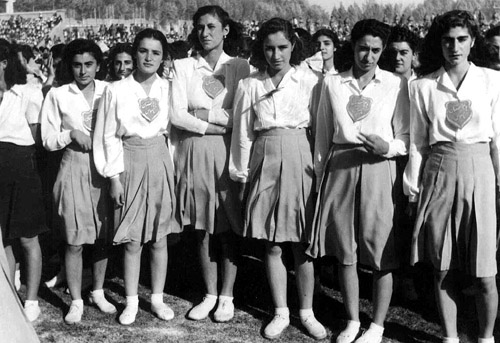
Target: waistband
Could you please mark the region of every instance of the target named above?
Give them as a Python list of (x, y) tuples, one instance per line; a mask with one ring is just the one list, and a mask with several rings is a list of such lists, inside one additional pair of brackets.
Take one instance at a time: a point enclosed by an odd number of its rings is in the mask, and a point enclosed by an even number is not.
[(471, 155), (475, 155), (490, 154), (490, 144), (485, 142), (469, 144), (460, 142), (439, 142), (432, 145), (431, 148), (430, 153), (434, 153), (452, 155), (456, 154), (461, 156)]
[(142, 138), (135, 136), (129, 137), (125, 137), (122, 139), (124, 148), (132, 149), (137, 148), (147, 148), (156, 146), (163, 145), (167, 146), (167, 137), (163, 135), (158, 136), (150, 138)]
[(275, 128), (267, 130), (259, 131), (258, 130), (257, 134), (259, 137), (266, 136), (284, 136), (288, 135), (293, 136), (306, 135), (307, 133), (307, 129), (305, 128), (294, 129), (278, 128)]
[(0, 150), (7, 152), (9, 151), (13, 151), (21, 153), (32, 153), (36, 151), (35, 145), (31, 145), (27, 146), (19, 145), (13, 143), (7, 142), (0, 142)]

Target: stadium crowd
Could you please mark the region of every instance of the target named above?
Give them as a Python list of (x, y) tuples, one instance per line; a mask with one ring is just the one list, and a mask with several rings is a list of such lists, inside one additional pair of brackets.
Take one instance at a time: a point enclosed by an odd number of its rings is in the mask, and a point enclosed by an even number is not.
[[(300, 18), (236, 22), (219, 6), (204, 6), (194, 14), (191, 31), (187, 24), (163, 34), (157, 27), (117, 25), (67, 29), (59, 42), (49, 36), (61, 17), (28, 20), (18, 16), (0, 23), (0, 146), (0, 225), (2, 232), (0, 292), (12, 293), (14, 306), (24, 309), (9, 318), (15, 326), (0, 321), (4, 333), (23, 323), (27, 328), (9, 334), (33, 335), (30, 325), (43, 311), (38, 302), (43, 252), (38, 237), (50, 231), (59, 238), (60, 272), (45, 284), (50, 288), (65, 283), (73, 300), (63, 320), (68, 324), (81, 323), (84, 310), (82, 291), (83, 247), (92, 246), (93, 281), (88, 303), (109, 314), (117, 312), (103, 291), (110, 245), (122, 246), (126, 306), (118, 320), (121, 325), (133, 325), (138, 312), (138, 288), (142, 248), (150, 250), (151, 313), (166, 322), (176, 315), (164, 300), (168, 254), (167, 235), (194, 229), (204, 284), (203, 299), (189, 310), (187, 319), (202, 320), (212, 313), (216, 322), (230, 322), (234, 316), (233, 289), (238, 271), (238, 245), (255, 238), (266, 247), (264, 260), (274, 311), (262, 334), (269, 339), (277, 339), (290, 323), (284, 246), (291, 248), (298, 292), (299, 318), (307, 334), (317, 340), (327, 338), (327, 331), (313, 313), (314, 288), (320, 257), (335, 256), (341, 291), (348, 321), (340, 334), (332, 339), (338, 343), (381, 343), (396, 276), (410, 285), (416, 271), (408, 267), (424, 261), (432, 266), (444, 343), (457, 343), (457, 292), (469, 291), (477, 300), (478, 343), (492, 343), (498, 306), (496, 248), (500, 169), (500, 18), (496, 13), (488, 23), (481, 15), (458, 10), (426, 17), (419, 23), (399, 15), (390, 20), (363, 19), (355, 23), (334, 18), (326, 25)], [(373, 272), (373, 318), (365, 332), (360, 328), (358, 263)], [(21, 270), (27, 287), (23, 306), (19, 302), (14, 285), (19, 286)], [(455, 279), (465, 276), (470, 282), (459, 290)]]

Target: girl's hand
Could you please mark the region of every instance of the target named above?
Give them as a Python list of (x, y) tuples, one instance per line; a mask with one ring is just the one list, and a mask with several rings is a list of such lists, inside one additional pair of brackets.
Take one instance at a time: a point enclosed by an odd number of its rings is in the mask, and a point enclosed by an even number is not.
[(366, 149), (370, 152), (374, 154), (381, 155), (381, 156), (387, 154), (389, 150), (389, 143), (387, 142), (379, 136), (374, 134), (368, 135), (364, 134), (360, 132), (358, 136), (358, 137), (363, 143)]
[(92, 148), (92, 141), (90, 137), (79, 130), (75, 130), (77, 129), (71, 131), (70, 136), (73, 142), (77, 143), (80, 148), (84, 151), (86, 152), (91, 150)]
[(120, 177), (118, 177), (110, 179), (111, 184), (110, 187), (110, 195), (116, 208), (121, 207), (124, 205), (124, 190), (119, 178)]
[(228, 131), (229, 130), (225, 127), (209, 123), (207, 129), (205, 133), (207, 135), (222, 135), (227, 133)]

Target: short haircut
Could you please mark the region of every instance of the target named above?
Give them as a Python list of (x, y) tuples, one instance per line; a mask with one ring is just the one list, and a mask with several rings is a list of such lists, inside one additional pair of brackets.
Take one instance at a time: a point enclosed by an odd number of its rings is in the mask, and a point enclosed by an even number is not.
[(354, 26), (351, 32), (351, 44), (355, 45), (358, 40), (367, 35), (370, 35), (374, 37), (379, 37), (382, 41), (384, 48), (387, 44), (387, 40), (390, 33), (390, 26), (379, 21), (375, 19), (364, 19), (357, 22)]
[(67, 74), (65, 78), (64, 83), (68, 83), (74, 80), (72, 69), (72, 63), (75, 56), (81, 54), (87, 53), (93, 56), (96, 61), (98, 66), (102, 65), (103, 58), (103, 54), (100, 48), (94, 41), (85, 39), (75, 39), (69, 43), (64, 50), (63, 61), (66, 68), (66, 72)]

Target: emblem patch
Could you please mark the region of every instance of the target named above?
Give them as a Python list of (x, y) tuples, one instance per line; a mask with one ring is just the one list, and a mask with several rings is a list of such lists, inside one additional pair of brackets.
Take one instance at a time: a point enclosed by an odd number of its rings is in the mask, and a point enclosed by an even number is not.
[(89, 131), (93, 131), (93, 130), (95, 126), (96, 119), (97, 109), (95, 109), (93, 110), (85, 111), (81, 114), (83, 122), (83, 126)]
[(222, 93), (225, 87), (225, 79), (224, 75), (213, 75), (211, 76), (204, 76), (203, 78), (203, 82), (202, 86), (206, 94), (212, 99), (216, 98), (216, 97)]
[(351, 95), (348, 103), (346, 107), (347, 111), (353, 122), (359, 121), (367, 117), (370, 111), (373, 99), (359, 95)]
[(149, 122), (153, 121), (158, 115), (160, 111), (159, 100), (155, 98), (151, 98), (147, 97), (149, 98), (140, 99), (139, 102), (139, 106), (141, 113), (142, 116)]
[(446, 122), (449, 127), (455, 130), (462, 129), (468, 124), (472, 117), (471, 100), (465, 100), (463, 101), (450, 101), (445, 104), (446, 110)]

